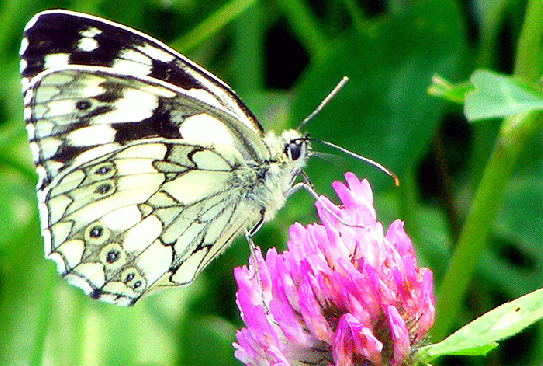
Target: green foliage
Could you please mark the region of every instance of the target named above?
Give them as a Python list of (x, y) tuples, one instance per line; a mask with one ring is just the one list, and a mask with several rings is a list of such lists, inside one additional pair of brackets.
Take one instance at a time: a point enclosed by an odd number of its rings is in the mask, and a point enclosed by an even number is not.
[(416, 358), (423, 362), (430, 362), (439, 356), (446, 355), (485, 355), (497, 346), (497, 342), (513, 335), (543, 318), (543, 290), (536, 291), (493, 309), (454, 333), (442, 341), (433, 345), (424, 347), (418, 350)]
[(543, 109), (543, 96), (539, 91), (509, 77), (485, 70), (477, 70), (472, 74), (470, 79), (475, 89), (465, 94), (465, 107), (464, 111), (466, 116), (469, 121), (473, 121), (488, 118), (501, 118), (516, 114), (539, 110)]
[[(359, 152), (381, 163), (396, 173), (403, 182), (414, 161), (418, 161), (426, 151), (436, 130), (443, 111), (443, 102), (426, 94), (430, 79), (436, 71), (448, 74), (454, 72), (455, 64), (449, 61), (458, 58), (462, 43), (459, 15), (449, 2), (439, 2), (429, 1), (413, 6), (396, 16), (392, 16), (367, 28), (365, 32), (351, 34), (335, 44), (319, 61), (309, 67), (306, 76), (299, 85), (299, 91), (293, 103), (292, 114), (294, 121), (302, 120), (325, 96), (316, 90), (331, 90), (344, 74), (351, 79), (342, 90), (318, 116), (305, 127), (314, 137), (333, 142), (352, 151)], [(392, 187), (390, 178), (369, 166), (363, 166), (349, 159), (345, 159), (333, 178), (341, 181), (343, 172), (352, 169), (369, 178), (374, 189), (379, 190), (383, 187)], [(330, 175), (320, 175), (310, 174), (315, 184), (330, 194)], [(315, 170), (322, 171), (328, 163), (315, 164)]]
[(434, 76), (432, 84), (429, 89), (429, 94), (437, 96), (452, 102), (464, 103), (464, 113), (469, 122), (492, 118), (502, 118), (521, 113), (536, 111), (543, 109), (543, 96), (540, 91), (508, 76), (499, 74), (488, 70), (475, 70), (470, 77), (470, 81), (454, 85), (440, 76)]
[[(525, 34), (538, 38), (541, 21), (526, 1), (473, 1), (469, 8), (449, 0), (389, 1), (376, 11), (364, 2), (330, 0), (318, 2), (288, 1), (184, 1), (114, 0), (73, 2), (44, 0), (5, 2), (1, 8), (0, 176), (0, 311), (4, 324), (0, 329), (0, 364), (147, 365), (236, 364), (233, 354), (234, 330), (242, 327), (236, 307), (233, 268), (247, 263), (249, 251), (243, 239), (238, 240), (189, 287), (163, 291), (127, 309), (93, 301), (58, 277), (52, 262), (44, 260), (34, 187), (36, 179), (25, 134), (18, 70), (18, 51), (23, 28), (34, 13), (49, 8), (67, 8), (99, 15), (150, 33), (181, 51), (231, 85), (269, 131), (298, 126), (345, 74), (351, 80), (304, 129), (313, 137), (329, 141), (382, 163), (400, 176), (401, 186), (396, 188), (389, 177), (344, 155), (331, 162), (312, 159), (307, 170), (319, 193), (331, 195), (330, 183), (349, 171), (369, 179), (375, 191), (378, 218), (386, 227), (395, 217), (404, 220), (422, 264), (434, 270), (437, 294), (436, 340), (503, 303), (537, 289), (543, 282), (543, 143), (540, 114), (531, 112), (541, 107), (539, 43)], [(313, 199), (301, 191), (290, 198), (283, 210), (254, 237), (255, 242), (262, 247), (285, 247), (288, 227), (295, 221), (315, 222)], [(503, 343), (488, 354), (498, 364), (543, 364), (543, 330), (539, 322), (516, 336), (523, 349)], [(473, 341), (464, 350), (477, 355), (490, 350), (495, 342), (514, 331), (487, 338), (471, 326), (472, 333), (460, 332)], [(525, 18), (537, 25), (534, 32), (522, 31), (520, 21), (504, 24), (505, 20)], [(432, 357), (452, 353), (440, 343), (423, 352)], [(457, 103), (465, 101), (469, 118), (494, 118), (469, 125)], [(488, 325), (503, 319), (499, 308), (481, 318)], [(537, 314), (523, 303), (518, 324)], [(474, 364), (472, 359), (454, 359), (443, 362)], [(444, 343), (460, 348), (456, 334)], [(510, 150), (488, 153), (503, 142)], [(465, 27), (475, 19), (477, 36)], [(336, 153), (315, 143), (315, 151)], [(524, 56), (507, 57), (515, 48)], [(444, 76), (432, 84), (432, 75)]]
[(472, 84), (468, 82), (464, 82), (456, 84), (452, 84), (447, 80), (438, 75), (434, 75), (432, 79), (432, 84), (428, 90), (428, 94), (443, 98), (448, 101), (461, 104), (464, 103), (465, 94), (468, 92), (473, 90), (474, 88)]

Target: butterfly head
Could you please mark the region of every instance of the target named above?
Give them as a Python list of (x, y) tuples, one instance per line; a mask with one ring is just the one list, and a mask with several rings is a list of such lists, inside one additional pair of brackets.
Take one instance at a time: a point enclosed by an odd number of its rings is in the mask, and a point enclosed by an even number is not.
[(282, 133), (282, 138), (284, 145), (284, 153), (289, 160), (296, 161), (301, 160), (305, 162), (308, 159), (310, 151), (310, 147), (308, 138), (307, 134), (300, 135), (298, 131), (294, 130), (290, 130)]
[(303, 134), (296, 130), (288, 130), (283, 132), (280, 136), (276, 136), (273, 132), (268, 133), (264, 139), (266, 144), (270, 151), (270, 155), (272, 159), (269, 172), (274, 176), (278, 177), (282, 182), (281, 184), (283, 191), (290, 189), (293, 181), (304, 168), (310, 155), (310, 144), (309, 137), (305, 134)]
[(266, 136), (265, 141), (270, 150), (272, 156), (276, 156), (278, 160), (282, 160), (293, 167), (293, 170), (298, 171), (304, 167), (310, 155), (310, 144), (308, 134), (303, 134), (296, 130), (286, 130), (277, 138), (274, 133), (270, 133)]

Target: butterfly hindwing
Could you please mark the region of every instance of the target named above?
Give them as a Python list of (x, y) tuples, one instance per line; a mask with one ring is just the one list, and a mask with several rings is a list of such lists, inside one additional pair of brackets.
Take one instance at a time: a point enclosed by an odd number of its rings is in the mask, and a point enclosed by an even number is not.
[[(46, 221), (44, 229), (46, 255), (57, 263), (60, 273), (94, 297), (110, 296), (118, 303), (132, 303), (160, 281), (160, 286), (189, 284), (197, 274), (241, 229), (252, 223), (258, 215), (254, 207), (244, 204), (240, 198), (247, 187), (234, 184), (240, 157), (230, 146), (194, 146), (180, 142), (155, 140), (138, 143), (118, 149), (114, 152), (62, 172), (44, 198), (41, 215)], [(140, 281), (127, 280), (127, 272)]]

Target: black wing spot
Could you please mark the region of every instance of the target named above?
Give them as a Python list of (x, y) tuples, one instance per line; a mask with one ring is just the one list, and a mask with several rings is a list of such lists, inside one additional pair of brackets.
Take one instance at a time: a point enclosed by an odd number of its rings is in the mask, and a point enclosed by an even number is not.
[(124, 282), (129, 282), (133, 280), (135, 276), (134, 273), (129, 273), (126, 275), (126, 279), (125, 277)]
[(103, 227), (96, 225), (97, 226), (92, 227), (89, 232), (89, 236), (92, 238), (98, 238), (102, 236), (103, 234)]
[(86, 174), (90, 180), (95, 181), (108, 182), (110, 178), (112, 178), (115, 174), (115, 164), (110, 161), (104, 161), (97, 164), (92, 165), (85, 169)]
[(83, 237), (86, 244), (95, 245), (101, 245), (105, 243), (110, 239), (111, 235), (111, 231), (105, 226), (102, 223), (98, 222), (89, 225), (85, 230)]
[(96, 288), (97, 289), (93, 289), (89, 295), (92, 299), (99, 299), (103, 293), (102, 289)]
[(110, 171), (110, 167), (106, 166), (102, 166), (97, 169), (96, 169), (95, 173), (100, 175), (104, 175), (108, 173)]
[(101, 195), (104, 195), (108, 193), (112, 188), (112, 187), (111, 183), (102, 183), (95, 189), (95, 193), (97, 193)]
[(78, 100), (75, 105), (76, 108), (81, 111), (89, 109), (92, 105), (92, 104), (89, 100), (83, 99), (85, 100)]
[(120, 256), (120, 252), (115, 250), (111, 250), (107, 253), (106, 257), (106, 261), (111, 264), (118, 260)]

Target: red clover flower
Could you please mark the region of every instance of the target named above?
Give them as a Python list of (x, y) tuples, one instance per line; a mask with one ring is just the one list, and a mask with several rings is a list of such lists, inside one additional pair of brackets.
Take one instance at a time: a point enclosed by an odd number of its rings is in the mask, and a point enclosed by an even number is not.
[[(384, 236), (382, 224), (377, 222), (371, 188), (367, 180), (359, 181), (353, 173), (346, 173), (346, 185), (335, 181), (333, 186), (343, 205), (338, 207), (323, 196), (320, 202), (328, 208), (323, 210), (320, 203), (316, 204), (322, 224), (312, 224), (304, 227), (296, 222), (289, 230), (288, 250), (279, 255), (274, 248), (268, 250), (265, 261), (258, 247), (254, 255), (258, 264), (256, 274), (253, 260), (250, 267), (235, 268), (235, 276), (238, 284), (237, 303), (246, 327), (238, 331), (235, 356), (248, 365), (411, 365), (410, 353), (434, 322), (434, 305), (432, 273), (428, 268), (418, 268), (411, 242), (399, 220), (393, 221)], [(341, 223), (331, 212), (340, 218)]]

